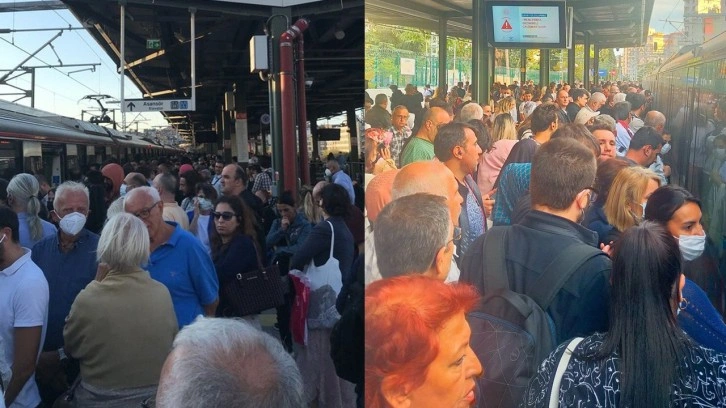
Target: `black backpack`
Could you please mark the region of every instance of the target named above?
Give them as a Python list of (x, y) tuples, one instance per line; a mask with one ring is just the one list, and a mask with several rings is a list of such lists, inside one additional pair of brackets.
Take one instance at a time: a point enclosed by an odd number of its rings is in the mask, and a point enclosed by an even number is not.
[[(488, 266), (483, 277), (485, 291), (478, 307), (467, 315), (471, 330), (471, 346), (484, 368), (484, 374), (477, 379), (478, 391), (478, 407), (494, 407), (505, 408), (518, 406), (530, 379), (536, 374), (539, 364), (557, 347), (557, 338), (553, 321), (546, 311), (558, 292), (577, 269), (589, 259), (603, 253), (599, 249), (583, 244), (574, 244), (557, 256), (540, 278), (532, 293), (526, 294), (517, 293), (510, 290), (506, 266), (505, 247), (509, 226), (495, 226), (487, 232), (484, 239), (483, 261)], [(570, 265), (560, 269), (559, 265)]]

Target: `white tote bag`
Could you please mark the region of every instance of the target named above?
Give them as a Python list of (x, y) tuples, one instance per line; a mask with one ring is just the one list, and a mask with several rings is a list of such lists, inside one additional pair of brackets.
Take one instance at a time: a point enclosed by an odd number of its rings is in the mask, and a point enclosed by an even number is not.
[(309, 329), (328, 329), (333, 327), (336, 322), (341, 318), (336, 308), (336, 303), (337, 297), (342, 288), (342, 274), (339, 267), (339, 261), (333, 257), (333, 252), (335, 241), (335, 232), (331, 221), (325, 221), (330, 225), (331, 231), (331, 241), (329, 257), (326, 263), (320, 266), (316, 266), (313, 259), (306, 267), (304, 271), (310, 286), (310, 299), (307, 322)]

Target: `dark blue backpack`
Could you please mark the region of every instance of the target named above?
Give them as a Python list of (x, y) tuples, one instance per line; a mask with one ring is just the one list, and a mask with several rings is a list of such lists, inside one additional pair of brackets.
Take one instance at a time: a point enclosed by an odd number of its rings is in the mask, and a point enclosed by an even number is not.
[(546, 311), (558, 292), (577, 269), (589, 259), (603, 253), (599, 249), (583, 244), (574, 244), (557, 256), (540, 278), (532, 293), (522, 294), (510, 290), (506, 266), (505, 247), (509, 226), (494, 226), (484, 236), (483, 258), (481, 262), (487, 265), (484, 281), (483, 297), (478, 307), (467, 315), (471, 330), (471, 346), (484, 368), (484, 374), (477, 379), (478, 391), (477, 402), (479, 407), (491, 407), (506, 408), (518, 406), (530, 379), (536, 374), (539, 364), (558, 346), (554, 323)]

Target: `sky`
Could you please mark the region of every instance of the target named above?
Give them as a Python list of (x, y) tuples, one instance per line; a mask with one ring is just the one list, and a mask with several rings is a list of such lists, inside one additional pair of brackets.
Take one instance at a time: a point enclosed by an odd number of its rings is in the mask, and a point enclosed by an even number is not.
[[(98, 109), (98, 103), (80, 99), (89, 94), (107, 94), (120, 99), (120, 76), (117, 72), (117, 65), (85, 30), (65, 31), (51, 43), (57, 54), (48, 45), (23, 66), (34, 66), (60, 65), (59, 60), (64, 64), (100, 63), (93, 72), (86, 66), (36, 69), (35, 80), (35, 108), (70, 117), (81, 118), (81, 111), (85, 109)], [(13, 68), (55, 35), (58, 31), (17, 32), (0, 34), (0, 70), (8, 70)], [(18, 30), (77, 27), (82, 26), (69, 11), (64, 10), (9, 13), (0, 13), (0, 29)], [(160, 113), (145, 113), (141, 115), (129, 113), (126, 117), (127, 124), (132, 123), (128, 130), (140, 129), (167, 125)], [(125, 79), (125, 98), (141, 98), (142, 94), (129, 79)], [(27, 90), (30, 86), (30, 74), (9, 82)], [(20, 92), (8, 86), (0, 86), (0, 94)], [(30, 107), (30, 98), (23, 98), (16, 102)], [(12, 101), (19, 97), (0, 95), (1, 99)], [(116, 111), (116, 121), (121, 124), (121, 113)], [(105, 106), (110, 109), (118, 108), (118, 104), (109, 104)], [(0, 3), (13, 3), (13, 0), (0, 0)], [(85, 71), (74, 73), (69, 72), (85, 69)], [(0, 78), (8, 72), (0, 72)]]
[[(683, 20), (684, 7), (683, 0), (655, 0), (652, 14), (650, 22), (650, 27), (660, 32), (669, 33), (682, 30), (683, 26), (682, 24)], [(663, 20), (667, 20), (673, 22), (672, 24), (669, 23)]]

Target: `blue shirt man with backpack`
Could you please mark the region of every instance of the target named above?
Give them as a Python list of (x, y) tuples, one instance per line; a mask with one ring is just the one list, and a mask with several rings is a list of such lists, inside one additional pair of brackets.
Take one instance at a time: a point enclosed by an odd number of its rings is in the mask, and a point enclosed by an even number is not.
[[(529, 357), (519, 363), (527, 369), (519, 367), (502, 367), (502, 377), (517, 376), (521, 381), (505, 380), (511, 402), (499, 404), (499, 407), (516, 406), (523, 390), (520, 386), (525, 383), (542, 360), (542, 354), (551, 352), (556, 345), (573, 337), (608, 331), (608, 297), (609, 279), (612, 265), (608, 256), (597, 248), (597, 234), (579, 224), (591, 199), (596, 170), (596, 161), (593, 152), (579, 142), (568, 138), (558, 138), (543, 144), (533, 158), (530, 190), (533, 210), (516, 225), (495, 227), (472, 243), (461, 264), (461, 281), (475, 285), (484, 296), (484, 307), (469, 316), (481, 320), (480, 325), (472, 324), (472, 346), (486, 368), (482, 383), (483, 392), (487, 395), (487, 375), (495, 376), (498, 370), (487, 364), (488, 359), (500, 359), (501, 350), (488, 350), (486, 336), (497, 330), (501, 333), (515, 333), (509, 327), (517, 327), (525, 334), (521, 337), (535, 342), (524, 351)], [(525, 308), (535, 313), (522, 313), (520, 321), (514, 316)], [(531, 318), (540, 316), (541, 320), (532, 325)]]

